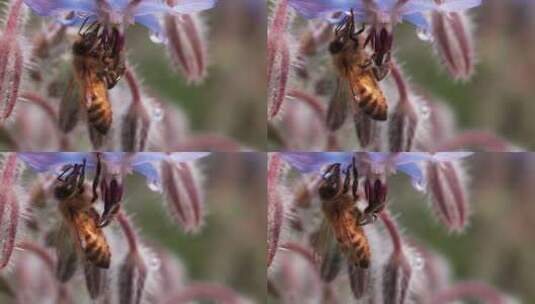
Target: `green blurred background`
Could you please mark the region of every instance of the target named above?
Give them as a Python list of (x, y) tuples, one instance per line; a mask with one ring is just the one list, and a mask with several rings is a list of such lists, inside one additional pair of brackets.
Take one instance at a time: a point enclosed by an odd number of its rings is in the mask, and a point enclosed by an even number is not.
[(219, 0), (215, 8), (202, 13), (207, 29), (209, 69), (206, 81), (199, 86), (188, 86), (185, 80), (179, 73), (175, 73), (164, 45), (151, 43), (146, 30), (138, 26), (132, 27), (127, 35), (127, 47), (130, 61), (134, 63), (147, 88), (162, 97), (165, 101), (174, 103), (182, 108), (191, 122), (193, 131), (223, 135), (233, 138), (247, 146), (262, 150), (265, 146), (266, 122), (266, 82), (265, 78), (266, 4), (261, 0)]
[(482, 6), (471, 10), (470, 12), (474, 33), (476, 67), (474, 77), (466, 83), (452, 81), (446, 71), (439, 63), (429, 43), (419, 40), (411, 26), (404, 24), (398, 27), (395, 39), (395, 53), (413, 84), (426, 90), (439, 100), (447, 103), (454, 111), (460, 129), (477, 129), (491, 131), (514, 143), (531, 150), (535, 148), (535, 85), (535, 2), (528, 0), (484, 0)]
[(453, 279), (458, 280), (481, 280), (528, 303), (535, 303), (535, 289), (533, 288), (535, 263), (535, 237), (533, 230), (535, 219), (535, 186), (535, 153), (477, 153), (464, 161), (470, 177), (468, 186), (471, 215), (469, 225), (463, 234), (450, 234), (431, 214), (426, 196), (411, 189), (409, 179), (399, 173), (390, 182), (389, 196), (391, 209), (397, 215), (400, 226), (405, 230), (405, 234), (417, 240), (440, 253), (451, 263)]
[(143, 177), (137, 176), (127, 179), (124, 206), (131, 215), (143, 238), (154, 244), (160, 245), (176, 254), (185, 266), (190, 280), (214, 282), (224, 284), (258, 303), (262, 303), (266, 296), (265, 286), (266, 218), (266, 155), (258, 153), (215, 153), (198, 161), (199, 169), (206, 176), (203, 188), (206, 213), (205, 224), (199, 233), (194, 235), (184, 235), (172, 221), (161, 195), (150, 191), (144, 185), (145, 181)]

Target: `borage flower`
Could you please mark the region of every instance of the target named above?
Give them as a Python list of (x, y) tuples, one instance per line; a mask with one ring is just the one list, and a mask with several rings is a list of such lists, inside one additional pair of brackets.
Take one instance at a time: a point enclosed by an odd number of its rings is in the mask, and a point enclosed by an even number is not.
[(95, 171), (95, 175), (100, 175), (100, 190), (104, 205), (103, 221), (108, 221), (114, 210), (118, 210), (124, 191), (122, 181), (125, 175), (135, 173), (143, 175), (147, 180), (148, 187), (153, 191), (164, 192), (168, 199), (171, 212), (185, 231), (190, 232), (196, 231), (202, 225), (202, 200), (200, 192), (198, 177), (194, 174), (196, 169), (187, 162), (207, 156), (208, 152), (186, 152), (164, 153), (151, 152), (139, 153), (109, 152), (49, 152), (24, 152), (18, 156), (37, 172), (52, 172), (60, 175), (65, 165), (81, 164), (85, 162), (88, 171)]
[(381, 171), (390, 174), (395, 173), (398, 171), (406, 174), (411, 177), (413, 184), (417, 190), (421, 190), (426, 185), (422, 166), (425, 162), (440, 163), (458, 160), (473, 154), (470, 152), (448, 152), (430, 153), (420, 152), (398, 153), (362, 152), (358, 153), (338, 152), (312, 153), (282, 153), (282, 158), (293, 167), (302, 173), (317, 173), (326, 165), (334, 163), (340, 163), (344, 168), (351, 163), (354, 156), (358, 161), (369, 164), (371, 171), (376, 173)]
[(136, 0), (132, 1), (120, 0), (98, 1), (97, 0), (89, 1), (64, 0), (60, 1), (37, 0), (23, 0), (36, 14), (43, 16), (50, 16), (56, 18), (57, 21), (65, 25), (74, 25), (79, 24), (87, 19), (88, 22), (96, 21), (106, 26), (119, 26), (123, 27), (135, 23), (139, 24), (151, 30), (154, 36), (161, 40), (165, 41), (165, 34), (162, 27), (160, 19), (162, 15), (169, 14), (175, 15), (182, 14), (189, 14), (212, 8), (215, 4), (217, 0), (192, 0), (180, 1), (176, 3), (173, 0), (168, 2), (156, 0)]
[[(294, 188), (294, 198), (287, 202), (292, 213), (288, 218), (291, 224), (281, 228), (297, 234), (279, 239), (278, 248), (285, 249), (284, 254), (280, 254), (268, 273), (268, 279), (271, 293), (286, 303), (289, 296), (306, 298), (311, 296), (306, 289), (303, 293), (296, 285), (289, 293), (286, 285), (306, 279), (315, 279), (316, 283), (321, 278), (321, 288), (314, 288), (321, 293), (314, 298), (321, 298), (343, 303), (360, 299), (374, 299), (378, 302), (391, 303), (408, 303), (409, 299), (420, 295), (420, 291), (415, 289), (420, 282), (424, 260), (420, 251), (415, 248), (413, 242), (403, 234), (395, 218), (386, 205), (387, 177), (397, 172), (409, 175), (415, 188), (420, 191), (428, 189), (438, 212), (445, 212), (439, 215), (440, 220), (446, 219), (445, 224), (449, 230), (460, 230), (464, 227), (465, 203), (465, 197), (460, 168), (456, 162), (470, 155), (470, 152), (433, 153), (419, 153), (327, 152), (325, 153), (279, 153), (275, 155), (302, 173), (315, 176), (307, 180), (307, 188), (315, 190), (308, 197), (308, 203), (304, 204), (299, 201), (299, 188), (288, 184), (290, 174), (283, 174), (269, 191), (282, 188)], [(340, 276), (340, 259), (343, 255), (337, 255), (316, 244), (319, 236), (323, 237), (323, 223), (320, 227), (315, 219), (320, 204), (324, 214), (326, 210), (326, 204), (343, 201), (327, 201), (322, 198), (322, 190), (333, 181), (332, 176), (340, 176), (344, 181), (343, 191), (352, 191), (355, 207), (362, 209), (359, 213), (363, 235), (371, 249), (368, 266), (348, 268), (347, 277)], [(313, 266), (306, 274), (306, 278), (299, 277), (299, 272), (293, 273), (296, 269), (297, 261), (287, 265), (285, 260), (288, 254), (300, 256)], [(286, 282), (284, 288), (278, 282)], [(363, 209), (362, 202), (367, 205)], [(273, 227), (279, 231), (281, 227)]]
[(379, 206), (383, 207), (386, 199), (387, 185), (387, 177), (398, 172), (402, 172), (410, 177), (413, 186), (417, 191), (426, 192), (431, 196), (433, 208), (439, 220), (451, 231), (462, 231), (467, 223), (467, 196), (463, 178), (464, 174), (462, 168), (456, 163), (460, 160), (471, 155), (471, 152), (450, 152), (428, 153), (423, 152), (395, 153), (360, 152), (356, 153), (338, 152), (328, 152), (324, 153), (282, 153), (281, 157), (289, 164), (300, 172), (306, 174), (318, 174), (326, 165), (337, 163), (345, 169), (354, 162), (359, 174), (364, 180), (363, 185), (365, 197), (369, 205)]
[(390, 28), (398, 23), (406, 21), (412, 24), (419, 29), (425, 32), (429, 29), (429, 22), (426, 14), (433, 11), (450, 12), (457, 12), (466, 10), (480, 5), (482, 0), (438, 0), (434, 2), (427, 0), (320, 0), (289, 0), (290, 5), (303, 16), (310, 19), (315, 18), (323, 18), (330, 21), (339, 22), (341, 18), (331, 18), (334, 13), (342, 13), (347, 14), (350, 10), (354, 11), (357, 21), (376, 26), (389, 26)]

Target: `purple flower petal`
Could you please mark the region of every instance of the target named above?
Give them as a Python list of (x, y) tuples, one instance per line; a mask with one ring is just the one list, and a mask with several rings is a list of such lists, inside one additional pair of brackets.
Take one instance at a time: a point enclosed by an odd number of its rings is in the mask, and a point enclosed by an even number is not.
[(463, 158), (467, 157), (473, 154), (473, 152), (439, 152), (434, 154), (433, 154), (432, 158), (434, 161), (441, 162), (452, 161), (459, 160)]
[(353, 155), (352, 153), (336, 152), (327, 152), (323, 153), (315, 152), (311, 152), (305, 153), (281, 153), (281, 157), (290, 165), (295, 168), (302, 173), (309, 173), (320, 170), (322, 166), (332, 163), (340, 163), (345, 164), (351, 162)]
[(144, 15), (142, 16), (137, 16), (134, 18), (135, 22), (145, 27), (150, 30), (152, 34), (156, 36), (158, 40), (162, 41), (162, 42), (166, 41), (165, 33), (164, 32), (158, 18), (156, 16), (152, 15)]
[(447, 0), (443, 3), (438, 5), (437, 4), (438, 10), (445, 12), (457, 12), (467, 10), (474, 7), (480, 6), (482, 1), (480, 0)]
[(414, 14), (409, 14), (403, 15), (402, 19), (412, 24), (416, 27), (422, 30), (427, 31), (428, 31), (430, 26), (429, 23), (425, 17), (420, 13), (412, 13)]
[(92, 162), (93, 156), (91, 153), (73, 152), (22, 152), (18, 153), (18, 157), (24, 161), (37, 172), (43, 172), (53, 170), (62, 165), (69, 163), (80, 163), (86, 158), (88, 167), (95, 166)]
[(88, 1), (66, 0), (53, 1), (47, 0), (24, 0), (25, 4), (29, 6), (34, 12), (41, 16), (54, 16), (64, 12), (72, 11), (88, 13), (96, 13), (97, 9), (95, 1)]
[(172, 9), (175, 13), (184, 14), (189, 14), (212, 8), (215, 4), (217, 0), (190, 0), (188, 1), (180, 1), (180, 3), (174, 6)]
[(362, 10), (364, 7), (360, 0), (289, 0), (289, 4), (303, 16), (303, 17), (312, 19), (313, 18), (324, 17), (331, 13), (342, 11), (347, 11), (353, 8), (357, 10)]

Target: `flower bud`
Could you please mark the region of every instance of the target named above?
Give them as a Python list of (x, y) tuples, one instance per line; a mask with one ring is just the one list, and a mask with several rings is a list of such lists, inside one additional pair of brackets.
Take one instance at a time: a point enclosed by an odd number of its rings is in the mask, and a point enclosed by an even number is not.
[(164, 160), (161, 164), (161, 171), (162, 185), (167, 198), (168, 205), (173, 216), (182, 228), (187, 232), (195, 232), (199, 229), (203, 222), (203, 216), (204, 208), (200, 192), (199, 181), (193, 173), (193, 168), (191, 164), (185, 163), (179, 163), (169, 160)]
[(21, 196), (22, 194), (19, 188), (20, 177), (22, 170), (20, 163), (18, 161), (16, 153), (10, 153), (5, 155), (0, 167), (0, 269), (4, 268), (9, 263), (16, 241), (19, 224), (24, 208), (24, 201)]
[(404, 304), (407, 297), (411, 275), (411, 267), (404, 254), (395, 254), (394, 252), (383, 269), (383, 298), (385, 304)]
[(468, 22), (467, 16), (461, 12), (440, 12), (436, 11), (432, 13), (432, 28), (434, 39), (434, 45), (435, 49), (440, 56), (444, 65), (447, 67), (448, 71), (453, 78), (467, 80), (472, 75), (474, 67), (474, 57), (472, 32)]
[(24, 63), (25, 57), (21, 43), (23, 32), (24, 23), (25, 7), (22, 0), (15, 0), (10, 3), (3, 33), (0, 37), (0, 123), (2, 123), (12, 114), (15, 104), (18, 99), (19, 91), (24, 70)]
[(452, 231), (462, 231), (465, 227), (467, 223), (467, 217), (468, 209), (466, 201), (466, 191), (464, 185), (462, 184), (460, 168), (455, 166), (450, 162), (434, 163), (427, 163), (427, 170), (428, 190), (432, 197), (433, 206), (438, 217), (446, 227)]
[(279, 185), (279, 180), (283, 166), (282, 159), (278, 153), (270, 153), (268, 163), (267, 187), (268, 199), (268, 212), (267, 216), (268, 222), (267, 234), (268, 254), (268, 266), (271, 265), (279, 246), (279, 240), (284, 218), (284, 206), (277, 185)]
[(168, 50), (177, 68), (181, 70), (189, 83), (200, 83), (205, 77), (207, 69), (207, 56), (206, 47), (207, 43), (204, 34), (204, 26), (199, 15), (193, 14), (169, 15), (164, 16), (165, 29), (168, 41), (167, 42)]
[(141, 302), (145, 283), (147, 276), (147, 269), (143, 260), (138, 251), (131, 251), (126, 257), (120, 267), (119, 278), (118, 282), (119, 302), (123, 304), (137, 304)]

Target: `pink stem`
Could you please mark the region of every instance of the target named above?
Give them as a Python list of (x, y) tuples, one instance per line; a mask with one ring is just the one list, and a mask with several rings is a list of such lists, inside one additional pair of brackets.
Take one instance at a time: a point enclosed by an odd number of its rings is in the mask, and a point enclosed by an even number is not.
[(119, 211), (119, 214), (117, 215), (117, 219), (122, 229), (127, 241), (129, 246), (130, 252), (134, 252), (137, 251), (137, 247), (136, 234), (129, 220), (123, 211)]

